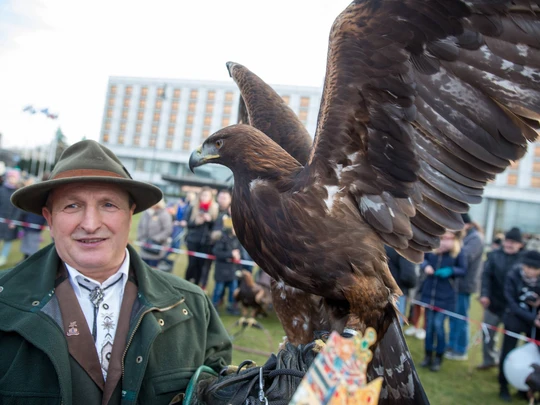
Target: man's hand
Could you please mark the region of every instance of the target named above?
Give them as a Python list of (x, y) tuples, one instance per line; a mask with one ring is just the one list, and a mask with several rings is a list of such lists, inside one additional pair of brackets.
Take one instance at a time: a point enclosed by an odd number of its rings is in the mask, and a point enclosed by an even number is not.
[(8, 223), (8, 228), (11, 229), (15, 229), (16, 225), (15, 225), (11, 223), (9, 225)]
[(202, 216), (205, 222), (211, 222), (212, 220), (212, 218), (210, 214), (208, 213), (203, 213)]
[(236, 249), (232, 250), (232, 256), (234, 260), (240, 260), (241, 258), (240, 250), (239, 249)]
[(431, 265), (427, 265), (424, 270), (425, 274), (428, 275), (433, 275), (434, 273), (434, 269)]
[(479, 301), (483, 308), (486, 309), (489, 307), (490, 303), (490, 299), (487, 297), (483, 296), (479, 298)]

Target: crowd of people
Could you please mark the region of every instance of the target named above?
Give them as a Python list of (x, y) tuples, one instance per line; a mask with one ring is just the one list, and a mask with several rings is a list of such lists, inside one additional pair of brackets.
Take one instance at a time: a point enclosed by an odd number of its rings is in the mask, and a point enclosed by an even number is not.
[[(456, 361), (467, 361), (468, 357), (470, 331), (468, 322), (458, 317), (469, 317), (472, 294), (478, 293), (478, 299), (483, 309), (483, 322), (494, 328), (483, 328), (483, 361), (476, 367), (479, 371), (498, 367), (499, 395), (502, 400), (511, 401), (510, 389), (503, 370), (504, 360), (517, 343), (516, 337), (504, 334), (501, 350), (496, 349), (496, 328), (501, 326), (508, 331), (529, 336), (539, 336), (536, 329), (540, 327), (540, 253), (535, 238), (526, 238), (517, 226), (497, 237), (490, 249), (485, 249), (482, 231), (478, 224), (474, 223), (468, 214), (462, 214), (465, 226), (461, 232), (447, 232), (442, 236), (439, 248), (425, 255), (425, 260), (414, 273), (414, 265), (399, 257), (387, 247), (390, 268), (394, 277), (404, 292), (404, 296), (412, 300), (409, 312), (409, 325), (403, 333), (424, 340), (425, 356), (420, 366), (435, 372), (440, 370), (444, 359)], [(401, 301), (397, 303), (401, 312), (405, 314), (405, 304)], [(526, 399), (526, 393), (518, 391), (518, 395)], [(448, 316), (444, 311), (453, 312), (456, 316)], [(449, 318), (448, 327), (444, 323)]]

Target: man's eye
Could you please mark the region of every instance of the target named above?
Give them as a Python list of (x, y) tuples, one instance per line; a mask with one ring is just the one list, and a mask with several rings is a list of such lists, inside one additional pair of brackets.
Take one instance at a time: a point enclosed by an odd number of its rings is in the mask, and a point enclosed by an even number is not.
[(70, 204), (64, 207), (66, 208), (63, 209), (74, 209), (78, 208), (78, 204), (72, 203), (74, 204)]
[(104, 206), (106, 208), (116, 208), (118, 207), (114, 204), (109, 202), (107, 203), (105, 203)]

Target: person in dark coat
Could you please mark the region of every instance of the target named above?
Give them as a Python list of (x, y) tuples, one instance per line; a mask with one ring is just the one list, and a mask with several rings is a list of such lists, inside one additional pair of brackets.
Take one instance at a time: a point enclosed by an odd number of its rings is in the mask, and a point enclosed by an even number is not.
[(216, 308), (224, 296), (226, 288), (228, 291), (228, 302), (227, 311), (231, 313), (236, 313), (234, 294), (233, 294), (238, 285), (236, 272), (239, 268), (239, 264), (232, 262), (240, 260), (240, 243), (235, 235), (230, 216), (222, 216), (222, 227), (220, 232), (221, 236), (219, 240), (214, 244), (213, 253), (216, 257), (214, 274), (215, 284), (212, 302)]
[[(471, 294), (477, 292), (477, 279), (482, 263), (482, 257), (484, 248), (483, 237), (474, 226), (468, 214), (461, 214), (465, 225), (464, 229), (465, 233), (462, 250), (466, 256), (467, 262), (467, 268), (464, 277), (456, 279), (456, 283), (458, 292), (455, 312), (460, 315), (469, 317), (470, 299)], [(468, 359), (467, 351), (469, 342), (469, 331), (468, 322), (455, 318), (450, 318), (449, 350), (445, 354), (445, 358), (453, 360), (459, 360), (463, 361)]]
[[(461, 249), (461, 243), (458, 232), (447, 231), (441, 238), (440, 247), (432, 253), (427, 253), (421, 267), (427, 276), (422, 287), (421, 301), (432, 306), (453, 312), (456, 304), (456, 291), (454, 286), (456, 278), (465, 275), (467, 263), (465, 254)], [(442, 358), (446, 348), (446, 335), (444, 327), (444, 322), (446, 317), (444, 313), (426, 308), (426, 322), (425, 357), (420, 366), (429, 367), (431, 371), (439, 371), (442, 363)], [(432, 357), (435, 351), (435, 358)]]
[(24, 213), (21, 218), (21, 222), (26, 222), (35, 226), (25, 226), (23, 230), (23, 237), (21, 243), (20, 250), (23, 254), (25, 260), (33, 254), (37, 252), (39, 249), (40, 244), (42, 240), (42, 227), (46, 225), (46, 221), (43, 216), (31, 213)]
[[(503, 322), (502, 318), (506, 309), (506, 299), (503, 293), (506, 275), (514, 266), (520, 263), (521, 259), (521, 251), (523, 244), (521, 232), (519, 228), (515, 227), (506, 232), (502, 247), (489, 253), (487, 258), (482, 275), (482, 283), (480, 296), (479, 300), (484, 309), (484, 315), (483, 322), (496, 327)], [(499, 356), (494, 347), (495, 330), (489, 329), (483, 341), (483, 363), (476, 368), (482, 370), (497, 366)]]
[[(197, 199), (186, 211), (184, 219), (186, 220), (187, 228), (186, 244), (189, 251), (199, 252), (207, 254), (211, 252), (211, 231), (218, 214), (218, 206), (213, 197), (211, 188), (203, 187), (200, 192)], [(205, 266), (209, 266), (211, 263), (209, 259), (192, 256), (190, 255), (188, 259), (188, 266), (186, 272), (185, 278), (190, 281), (200, 286), (204, 289), (206, 288), (205, 275)]]
[[(401, 314), (405, 315), (407, 300), (409, 289), (416, 287), (417, 277), (415, 270), (415, 265), (397, 253), (397, 251), (391, 247), (385, 245), (385, 249), (388, 260), (388, 265), (391, 273), (399, 287), (404, 294), (397, 299), (397, 306)], [(400, 317), (400, 324), (403, 325), (403, 317)]]
[[(522, 263), (516, 265), (507, 273), (504, 286), (504, 294), (506, 301), (506, 308), (503, 318), (505, 329), (519, 334), (523, 333), (530, 337), (534, 329), (534, 332), (537, 339), (540, 335), (537, 328), (540, 328), (540, 316), (539, 312), (540, 302), (540, 253), (536, 251), (525, 251), (522, 256)], [(503, 371), (503, 367), (504, 361), (509, 352), (516, 347), (517, 339), (508, 335), (504, 336), (499, 365), (499, 373), (500, 395), (501, 399), (507, 401), (511, 400), (507, 381)]]
[[(9, 220), (20, 220), (23, 212), (16, 207), (11, 202), (11, 196), (19, 186), (20, 178), (20, 171), (12, 169), (7, 171), (5, 176), (5, 180), (3, 184), (0, 188), (0, 217)], [(16, 225), (12, 224), (0, 223), (0, 240), (3, 241), (3, 247), (0, 256), (0, 266), (6, 264), (11, 248), (12, 243), (17, 237), (18, 230)]]

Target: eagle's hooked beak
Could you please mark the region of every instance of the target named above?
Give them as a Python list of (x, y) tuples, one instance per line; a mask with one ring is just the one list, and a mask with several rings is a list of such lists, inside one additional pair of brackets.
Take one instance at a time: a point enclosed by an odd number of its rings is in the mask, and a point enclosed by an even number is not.
[(215, 159), (220, 157), (216, 147), (212, 145), (201, 145), (190, 155), (189, 164), (188, 162), (189, 168), (193, 173), (195, 167), (201, 166)]

